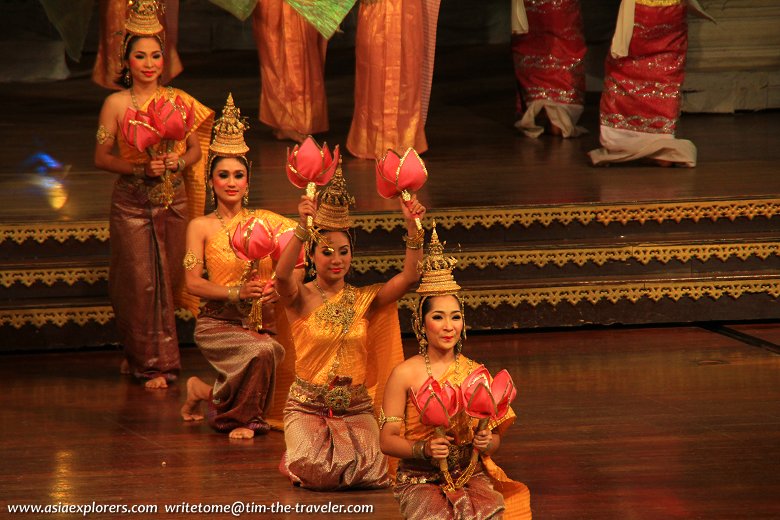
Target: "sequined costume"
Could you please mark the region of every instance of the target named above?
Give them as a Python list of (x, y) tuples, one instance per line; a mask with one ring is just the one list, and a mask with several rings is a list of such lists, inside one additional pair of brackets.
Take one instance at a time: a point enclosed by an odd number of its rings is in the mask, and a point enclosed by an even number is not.
[[(492, 518), (517, 519), (531, 519), (530, 492), (524, 484), (511, 480), (489, 456), (480, 455), (475, 471), (465, 485), (445, 495), (440, 485), (441, 473), (429, 460), (413, 459), (403, 459), (399, 462), (393, 496), (398, 500), (404, 518), (416, 520), (483, 519)], [(448, 468), (453, 480), (457, 480), (468, 466), (471, 456), (474, 431), (478, 421), (471, 418), (462, 411), (451, 420), (448, 432), (454, 439), (448, 460)], [(403, 434), (406, 439), (413, 441), (426, 440), (435, 435), (434, 428), (421, 424), (419, 412), (412, 401), (411, 396), (407, 395)], [(479, 365), (461, 354), (457, 363), (452, 363), (439, 381), (459, 385)], [(502, 435), (515, 419), (515, 414), (511, 410), (499, 421), (490, 423), (488, 427)]]
[(525, 33), (514, 32), (512, 36), (512, 50), (518, 90), (517, 112), (520, 117), (515, 126), (529, 137), (538, 137), (545, 130), (536, 119), (542, 114), (554, 125), (560, 129), (563, 137), (575, 137), (586, 131), (576, 125), (584, 109), (585, 77), (583, 61), (586, 51), (579, 0), (514, 0), (517, 9), (524, 6), (526, 19), (521, 30)]
[(594, 164), (628, 161), (643, 158), (649, 158), (691, 167), (696, 165), (696, 146), (690, 141), (675, 138), (682, 100), (681, 96), (688, 39), (685, 0), (635, 0), (636, 4), (632, 9), (633, 1), (624, 0), (619, 17), (616, 39), (626, 32), (627, 52), (615, 52), (615, 44), (606, 61), (604, 87), (600, 104), (600, 148), (588, 153)]
[(350, 488), (377, 488), (389, 486), (388, 463), (379, 446), (379, 431), (375, 417), (380, 407), (386, 381), (392, 368), (403, 360), (396, 303), (375, 311), (369, 322), (365, 315), (382, 284), (359, 288), (346, 285), (340, 293), (321, 305), (309, 315), (291, 324), (295, 358), (295, 378), (289, 392), (284, 413), (284, 425), (286, 449), (280, 468), (294, 483), (307, 488), (321, 490), (334, 490)]
[[(285, 356), (284, 344), (290, 344), (289, 326), (281, 305), (263, 306), (263, 329), (259, 332), (246, 327), (245, 323), (250, 306), (245, 303), (237, 305), (226, 301), (207, 301), (197, 321), (194, 338), (201, 352), (218, 373), (208, 404), (207, 419), (211, 427), (218, 431), (227, 433), (238, 427), (248, 428), (259, 433), (267, 432), (271, 427), (266, 419), (271, 407), (276, 380), (276, 368)], [(228, 241), (238, 224), (245, 218), (252, 216), (262, 219), (279, 234), (295, 227), (295, 222), (269, 211), (254, 210), (238, 214), (225, 224), (225, 228), (208, 239), (205, 246), (205, 265), (210, 281), (225, 286), (240, 286), (249, 263), (237, 258)], [(259, 279), (269, 279), (274, 271), (270, 257), (259, 261), (258, 273)]]
[[(174, 191), (173, 201), (167, 209), (159, 202), (161, 183), (159, 179), (140, 178), (132, 175), (121, 175), (116, 181), (112, 195), (110, 214), (110, 250), (109, 293), (114, 311), (119, 338), (132, 373), (138, 377), (151, 379), (161, 375), (170, 381), (175, 379), (180, 366), (174, 310), (178, 305), (196, 312), (198, 300), (185, 292), (181, 259), (184, 255), (186, 225), (192, 216), (202, 214), (204, 205), (203, 164), (201, 160), (172, 175)], [(194, 102), (195, 121), (189, 133), (196, 132), (205, 157), (208, 146), (213, 118), (212, 111), (181, 90), (166, 87), (157, 92), (171, 100), (180, 95), (187, 105)], [(116, 137), (120, 157), (134, 164), (143, 164), (149, 160), (147, 152), (140, 152), (128, 143), (120, 130)], [(185, 140), (174, 144), (174, 152), (182, 154), (186, 148)], [(140, 109), (144, 109), (154, 100), (154, 96)]]
[[(122, 69), (122, 58), (121, 53), (128, 0), (99, 0), (99, 32), (98, 49), (92, 74), (92, 78), (95, 83), (106, 88), (117, 90), (121, 88), (116, 82)], [(166, 82), (180, 74), (183, 69), (176, 47), (178, 28), (178, 8), (179, 0), (166, 0), (165, 4), (166, 8), (165, 15), (161, 17), (161, 22), (165, 28), (166, 38), (164, 48), (164, 68), (162, 80)]]

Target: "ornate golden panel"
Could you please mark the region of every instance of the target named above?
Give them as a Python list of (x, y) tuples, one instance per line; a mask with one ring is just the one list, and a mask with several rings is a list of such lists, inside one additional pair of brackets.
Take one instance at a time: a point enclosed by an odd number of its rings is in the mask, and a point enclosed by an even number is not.
[[(597, 222), (602, 224), (638, 222), (642, 224), (649, 221), (657, 222), (691, 220), (695, 222), (704, 219), (712, 220), (763, 217), (770, 218), (780, 213), (780, 198), (758, 198), (739, 200), (708, 200), (644, 203), (558, 205), (527, 207), (480, 207), (430, 211), (428, 216), (434, 218), (441, 227), (450, 229), (457, 225), (470, 229), (477, 225), (489, 228), (498, 225), (508, 228), (517, 224), (527, 227), (537, 224), (547, 226), (556, 223), (567, 225), (575, 221), (585, 226)], [(108, 221), (64, 222), (49, 222), (26, 224), (8, 224), (0, 226), (0, 243), (9, 239), (20, 244), (28, 240), (33, 240), (41, 243), (50, 238), (62, 242), (70, 238), (83, 242), (89, 239), (108, 241)], [(369, 233), (377, 229), (390, 231), (403, 225), (400, 215), (384, 213), (354, 214), (355, 226)]]
[[(494, 309), (502, 305), (517, 306), (524, 303), (534, 306), (544, 302), (553, 305), (565, 302), (571, 304), (608, 302), (614, 304), (622, 300), (635, 303), (644, 298), (657, 302), (665, 297), (677, 301), (686, 296), (696, 301), (706, 296), (716, 300), (723, 297), (738, 299), (745, 294), (766, 294), (774, 298), (780, 297), (780, 276), (758, 279), (753, 278), (683, 281), (666, 281), (602, 284), (598, 285), (474, 290), (467, 290), (462, 293), (465, 304), (471, 308), (487, 306)], [(63, 326), (67, 323), (74, 323), (81, 326), (91, 321), (104, 325), (114, 317), (110, 306), (96, 306), (94, 307), (52, 309), (14, 310), (0, 311), (0, 326), (9, 325), (17, 329), (29, 324), (37, 328), (47, 325)], [(413, 311), (417, 301), (417, 295), (409, 294), (398, 303), (402, 307)], [(178, 310), (176, 316), (184, 321), (194, 318), (188, 311)]]
[(61, 268), (25, 270), (9, 270), (0, 272), (0, 286), (8, 288), (17, 283), (30, 287), (35, 284), (42, 284), (51, 286), (58, 282), (62, 282), (70, 286), (80, 282), (91, 284), (108, 279), (108, 267), (90, 267), (88, 268)]
[[(604, 284), (584, 286), (569, 286), (463, 291), (462, 296), (465, 303), (469, 308), (478, 308), (486, 305), (494, 309), (501, 305), (517, 306), (524, 303), (534, 306), (544, 302), (553, 305), (565, 302), (575, 305), (582, 302), (598, 303), (604, 300), (614, 304), (622, 300), (635, 303), (644, 297), (656, 302), (665, 297), (677, 301), (686, 296), (696, 301), (706, 296), (716, 300), (725, 296), (737, 299), (745, 294), (767, 294), (775, 298), (780, 297), (780, 278), (765, 279), (712, 280), (700, 281), (668, 281)], [(410, 310), (414, 310), (417, 298), (411, 295), (406, 295), (399, 305)]]
[[(753, 256), (764, 260), (773, 255), (780, 255), (780, 242), (756, 242), (754, 243), (708, 244), (644, 244), (619, 247), (520, 250), (514, 251), (456, 252), (451, 253), (458, 261), (456, 268), (463, 270), (472, 266), (481, 269), (491, 266), (502, 269), (510, 265), (534, 265), (540, 268), (550, 264), (560, 267), (573, 263), (580, 267), (589, 262), (601, 266), (608, 262), (624, 262), (630, 260), (635, 260), (645, 265), (652, 261), (667, 263), (671, 260), (686, 262), (695, 259), (705, 262), (713, 258), (725, 261), (731, 258), (738, 258), (743, 261)], [(402, 268), (403, 257), (399, 255), (375, 255), (354, 258), (352, 266), (360, 274), (374, 269), (379, 272), (396, 271)]]

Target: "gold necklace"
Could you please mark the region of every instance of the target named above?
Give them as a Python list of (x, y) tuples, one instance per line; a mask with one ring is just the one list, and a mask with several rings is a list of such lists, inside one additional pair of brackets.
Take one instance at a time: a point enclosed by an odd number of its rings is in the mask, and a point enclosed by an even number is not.
[(341, 325), (343, 334), (347, 333), (355, 317), (354, 303), (356, 298), (354, 288), (350, 285), (346, 283), (343, 289), (341, 297), (335, 302), (331, 302), (316, 279), (312, 282), (319, 292), (324, 304), (322, 308), (315, 313), (315, 316), (319, 322), (326, 322), (335, 325)]
[[(427, 348), (423, 354), (427, 373), (430, 377), (433, 377), (430, 361), (427, 350)], [(459, 373), (459, 367), (460, 355), (456, 353), (455, 358), (455, 362), (454, 375), (456, 379)], [(446, 369), (445, 372), (446, 374)]]
[[(216, 208), (214, 213), (218, 219), (224, 232), (227, 237), (227, 244), (223, 247), (223, 251), (231, 251), (231, 245), (232, 239), (228, 228), (222, 216)], [(245, 213), (245, 209), (243, 207), (239, 213), (242, 214), (242, 220)]]
[[(140, 107), (138, 103), (135, 95), (133, 86), (132, 85), (129, 89), (130, 94), (133, 107), (137, 110), (140, 110)], [(157, 95), (160, 89), (160, 88), (159, 84), (154, 93), (151, 97), (157, 97)]]

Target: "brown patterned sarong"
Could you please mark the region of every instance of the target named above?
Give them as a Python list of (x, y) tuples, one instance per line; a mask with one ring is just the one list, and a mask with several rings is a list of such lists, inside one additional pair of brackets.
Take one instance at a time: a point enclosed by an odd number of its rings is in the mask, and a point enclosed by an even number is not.
[(257, 433), (266, 433), (271, 429), (264, 418), (271, 405), (276, 376), (276, 367), (284, 357), (284, 348), (267, 333), (261, 333), (243, 328), (241, 322), (215, 318), (210, 316), (201, 316), (197, 322), (194, 339), (204, 356), (218, 373), (208, 406), (207, 420), (216, 431), (227, 433), (239, 427), (249, 428)]
[(363, 385), (350, 385), (351, 379), (340, 377), (331, 385), (315, 385), (299, 379), (291, 386), (284, 414), (284, 428), (287, 450), (280, 468), (296, 485), (315, 490), (340, 490), (350, 488), (374, 489), (389, 487), (388, 463), (379, 446), (379, 431), (370, 396)]
[(134, 183), (124, 175), (117, 180), (112, 196), (110, 216), (110, 249), (109, 292), (120, 340), (131, 371), (137, 377), (147, 379), (163, 376), (169, 381), (175, 380), (180, 368), (179, 350), (176, 329), (174, 295), (183, 285), (183, 271), (181, 260), (184, 254), (187, 219), (187, 199), (184, 184), (175, 184), (174, 200), (168, 208), (149, 203), (149, 191), (152, 181), (145, 184)]

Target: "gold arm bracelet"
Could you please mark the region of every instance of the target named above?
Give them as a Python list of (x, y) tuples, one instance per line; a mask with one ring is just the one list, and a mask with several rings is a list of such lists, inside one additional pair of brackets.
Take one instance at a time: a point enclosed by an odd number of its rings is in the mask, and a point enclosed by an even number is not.
[(294, 230), (294, 236), (302, 242), (306, 242), (310, 239), (310, 234), (309, 230), (305, 228), (299, 223)]
[(229, 302), (234, 303), (238, 303), (240, 299), (240, 286), (227, 286), (228, 292), (227, 298)]
[(420, 440), (415, 442), (412, 446), (412, 452), (413, 458), (425, 460), (428, 460), (428, 458), (425, 454), (425, 447), (426, 441)]
[(109, 142), (115, 140), (115, 135), (110, 133), (104, 125), (100, 125), (97, 130), (96, 135), (96, 139), (97, 143), (101, 145)]
[(423, 245), (424, 241), (424, 229), (421, 229), (416, 232), (415, 236), (406, 235), (402, 238), (406, 244), (406, 248), (414, 250), (421, 249)]
[(395, 416), (386, 416), (382, 407), (380, 409), (379, 415), (378, 419), (379, 429), (382, 430), (385, 424), (389, 422), (402, 422), (403, 418)]
[(144, 177), (146, 176), (145, 167), (143, 164), (134, 164), (132, 168), (132, 174), (137, 177)]
[(185, 169), (186, 165), (186, 161), (182, 158), (180, 157), (178, 160), (178, 167), (177, 172), (181, 172)]
[(197, 265), (203, 262), (199, 259), (198, 259), (194, 252), (188, 250), (185, 255), (183, 259), (183, 266), (187, 271), (194, 269)]

